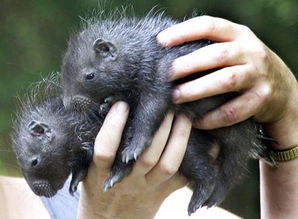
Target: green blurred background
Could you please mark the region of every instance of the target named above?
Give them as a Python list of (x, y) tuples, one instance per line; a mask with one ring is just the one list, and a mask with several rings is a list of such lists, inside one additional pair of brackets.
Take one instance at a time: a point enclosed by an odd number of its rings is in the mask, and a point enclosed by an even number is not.
[[(59, 71), (62, 56), (69, 34), (79, 27), (80, 21), (80, 16), (85, 16), (92, 10), (98, 8), (102, 1), (94, 0), (38, 0), (1, 0), (0, 5), (0, 109), (0, 173), (8, 175), (20, 175), (11, 148), (9, 135), (11, 131), (11, 122), (16, 106), (16, 95), (22, 92), (33, 82), (53, 71)], [(298, 25), (298, 0), (183, 0), (121, 1), (114, 0), (104, 2), (112, 8), (121, 5), (133, 5), (136, 15), (141, 16), (154, 6), (165, 10), (167, 15), (177, 18), (181, 18), (190, 14), (195, 10), (199, 15), (204, 14), (222, 17), (248, 26), (272, 49), (278, 53), (294, 72), (298, 69), (297, 55)], [(259, 218), (258, 167), (257, 162), (252, 162), (249, 177), (240, 186), (235, 189), (222, 205), (227, 208), (245, 218)]]

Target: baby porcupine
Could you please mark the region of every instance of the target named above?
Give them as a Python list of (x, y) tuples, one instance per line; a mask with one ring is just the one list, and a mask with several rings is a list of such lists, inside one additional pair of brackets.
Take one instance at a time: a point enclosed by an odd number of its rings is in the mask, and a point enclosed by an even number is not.
[[(36, 195), (51, 197), (62, 187), (70, 173), (72, 173), (72, 181), (69, 189), (72, 194), (75, 191), (79, 182), (85, 177), (93, 154), (93, 143), (96, 135), (109, 108), (109, 103), (103, 103), (99, 106), (97, 105), (82, 115), (74, 111), (65, 109), (62, 103), (60, 88), (55, 74), (45, 79), (34, 88), (21, 103), (20, 109), (14, 122), (13, 147), (18, 161), (27, 182)], [(202, 184), (214, 179), (215, 174), (207, 173), (218, 171), (216, 166), (213, 166), (212, 161), (208, 155), (209, 149), (217, 143), (206, 133), (197, 130), (193, 130), (190, 137), (186, 154), (181, 168), (187, 169), (197, 162), (190, 159), (195, 158), (201, 163), (196, 168), (204, 167), (206, 171), (200, 173), (205, 180)], [(110, 98), (105, 101), (108, 102)]]
[(55, 195), (58, 190), (62, 188), (67, 178), (72, 174), (71, 184), (69, 190), (72, 194), (76, 189), (78, 183), (86, 176), (89, 164), (92, 160), (94, 139), (100, 127), (103, 120), (100, 116), (87, 116), (71, 110), (66, 110), (62, 101), (60, 88), (57, 79), (57, 74), (53, 74), (37, 84), (20, 102), (20, 108), (16, 116), (14, 123), (14, 132), (12, 136), (13, 144), (13, 148), (25, 179), (35, 194), (48, 197)]
[[(117, 17), (115, 12), (110, 16), (93, 18), (87, 21), (80, 32), (73, 35), (69, 41), (67, 50), (64, 57), (62, 69), (62, 82), (64, 95), (63, 100), (66, 106), (74, 106), (86, 109), (90, 105), (101, 102), (104, 98), (112, 96), (116, 99), (120, 99), (127, 102), (130, 106), (130, 113), (122, 141), (110, 174), (104, 185), (105, 189), (112, 187), (130, 172), (134, 162), (143, 150), (150, 145), (154, 134), (169, 109), (184, 113), (192, 119), (199, 117), (207, 112), (216, 108), (237, 95), (237, 93), (229, 93), (206, 98), (193, 102), (176, 105), (171, 101), (171, 95), (174, 85), (181, 82), (168, 82), (168, 75), (171, 64), (177, 57), (187, 54), (212, 43), (207, 40), (200, 40), (169, 48), (163, 48), (158, 44), (156, 37), (158, 33), (179, 22), (166, 17), (161, 13), (149, 13), (145, 18), (127, 17), (124, 12)], [(248, 159), (264, 152), (265, 148), (258, 138), (259, 125), (251, 119), (249, 119), (233, 126), (206, 131), (192, 129), (192, 137), (202, 142), (199, 138), (207, 139), (206, 144), (200, 145), (191, 140), (180, 170), (193, 184), (194, 191), (188, 210), (191, 214), (198, 208), (205, 205), (209, 207), (220, 203), (234, 184), (245, 171)], [(216, 142), (222, 147), (217, 158), (213, 163), (207, 151), (212, 147), (212, 143)], [(206, 72), (195, 75), (199, 77), (209, 73)]]

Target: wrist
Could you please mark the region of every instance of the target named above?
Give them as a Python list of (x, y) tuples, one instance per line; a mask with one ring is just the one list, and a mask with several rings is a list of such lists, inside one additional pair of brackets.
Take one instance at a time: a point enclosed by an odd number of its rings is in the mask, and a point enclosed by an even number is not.
[(297, 86), (295, 80), (295, 88), (292, 94), (288, 94), (292, 96), (291, 101), (288, 102), (285, 112), (284, 112), (282, 117), (278, 120), (271, 123), (265, 123), (264, 126), (266, 132), (270, 137), (274, 139), (274, 143), (272, 145), (273, 149), (278, 150), (284, 150), (289, 149), (297, 145), (298, 145), (298, 109), (297, 105), (298, 101), (298, 95), (297, 97), (298, 91)]

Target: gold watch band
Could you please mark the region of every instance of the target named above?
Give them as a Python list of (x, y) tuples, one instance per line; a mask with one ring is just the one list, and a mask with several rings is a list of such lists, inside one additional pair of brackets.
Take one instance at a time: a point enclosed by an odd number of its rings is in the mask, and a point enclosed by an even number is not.
[(270, 152), (270, 156), (274, 161), (278, 162), (282, 162), (292, 160), (298, 157), (298, 145), (289, 149), (283, 150), (271, 150)]

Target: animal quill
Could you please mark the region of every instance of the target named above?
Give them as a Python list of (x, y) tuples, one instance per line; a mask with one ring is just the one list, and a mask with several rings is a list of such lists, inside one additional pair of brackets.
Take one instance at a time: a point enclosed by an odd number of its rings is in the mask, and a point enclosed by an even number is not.
[[(82, 29), (69, 40), (68, 47), (64, 57), (62, 69), (62, 77), (63, 101), (66, 107), (75, 106), (78, 110), (87, 109), (109, 97), (113, 99), (126, 101), (130, 106), (130, 113), (122, 141), (110, 174), (104, 185), (105, 190), (111, 187), (116, 183), (120, 182), (132, 169), (134, 162), (144, 149), (150, 145), (154, 134), (169, 109), (186, 114), (191, 119), (197, 118), (214, 109), (237, 95), (237, 93), (229, 93), (206, 98), (193, 102), (177, 105), (172, 102), (171, 95), (173, 88), (179, 82), (168, 82), (168, 76), (172, 62), (177, 58), (213, 43), (208, 40), (200, 40), (169, 48), (163, 48), (158, 44), (156, 37), (159, 32), (179, 22), (166, 17), (161, 13), (150, 12), (145, 18), (127, 17), (124, 13), (117, 17), (113, 12), (111, 16), (90, 19)], [(189, 146), (180, 170), (192, 183), (194, 191), (188, 209), (190, 214), (200, 207), (205, 205), (209, 207), (220, 203), (239, 178), (245, 171), (248, 159), (257, 156), (265, 151), (265, 147), (258, 138), (260, 125), (250, 119), (232, 126), (206, 131), (193, 129)], [(221, 147), (218, 158), (213, 163), (208, 153), (214, 142), (218, 142)], [(202, 141), (207, 141), (203, 144), (195, 143)], [(204, 74), (200, 73), (198, 77), (209, 73), (205, 72)]]

